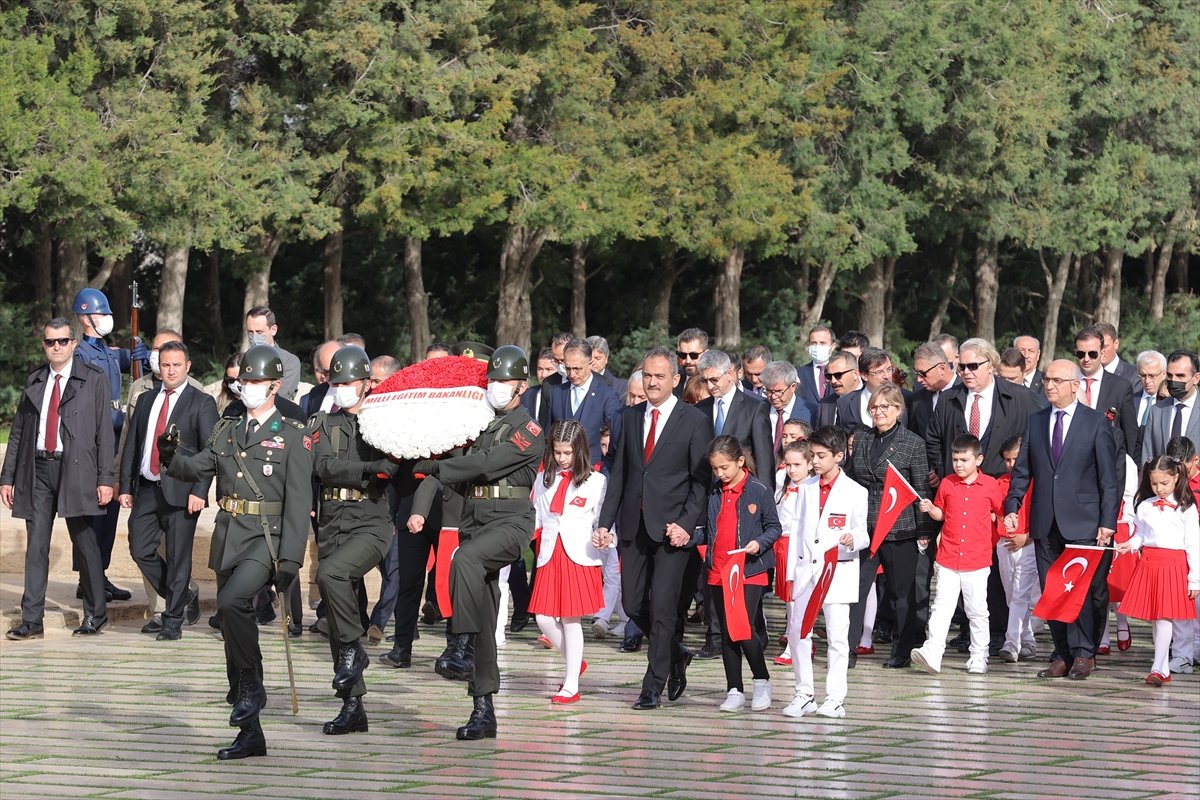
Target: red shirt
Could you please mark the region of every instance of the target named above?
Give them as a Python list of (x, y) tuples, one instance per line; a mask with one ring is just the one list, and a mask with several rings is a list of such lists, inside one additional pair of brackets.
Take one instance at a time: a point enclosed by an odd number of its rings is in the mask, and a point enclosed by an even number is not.
[(1004, 496), (996, 479), (982, 473), (977, 473), (975, 481), (967, 483), (954, 474), (947, 475), (939, 485), (934, 503), (944, 514), (943, 525), (936, 560), (939, 565), (960, 572), (967, 572), (991, 567), (993, 547), (992, 540), (993, 524), (992, 513), (1002, 517)]
[[(737, 541), (738, 523), (738, 507), (750, 474), (746, 472), (741, 480), (733, 485), (722, 485), (721, 507), (717, 517), (716, 534), (713, 543), (713, 565), (708, 574), (708, 585), (720, 586), (722, 582), (721, 576), (724, 565), (730, 558), (728, 551), (740, 548)], [(745, 578), (744, 585), (768, 586), (767, 573), (765, 572)]]
[(819, 514), (822, 514), (825, 505), (831, 491), (832, 487), (841, 473), (840, 469), (828, 483), (823, 480), (819, 480)]
[[(995, 522), (992, 540), (993, 547), (997, 544), (1001, 538), (1011, 538), (1017, 534), (1030, 534), (1030, 500), (1033, 484), (1031, 480), (1018, 512), (1018, 521), (1017, 530), (1012, 534), (1008, 533), (1004, 523), (1004, 516), (998, 512)], [(1007, 497), (1011, 483), (1011, 473), (1006, 473), (997, 478), (1002, 500)]]

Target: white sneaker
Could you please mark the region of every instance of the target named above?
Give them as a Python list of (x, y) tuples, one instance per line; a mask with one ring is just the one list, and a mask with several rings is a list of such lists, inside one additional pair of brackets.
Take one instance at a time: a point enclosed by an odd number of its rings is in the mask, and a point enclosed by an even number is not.
[(607, 622), (601, 619), (597, 618), (591, 626), (591, 632), (594, 638), (601, 640), (606, 638), (610, 632)]
[(910, 656), (912, 663), (928, 673), (933, 674), (940, 674), (940, 659), (935, 661), (926, 655), (920, 647), (912, 650)]
[(745, 696), (743, 692), (731, 688), (728, 692), (726, 701), (720, 705), (719, 710), (725, 712), (733, 712), (742, 709), (745, 705)]
[(1194, 670), (1193, 666), (1190, 660), (1183, 656), (1172, 658), (1167, 662), (1171, 673), (1193, 674)]
[(999, 656), (1002, 660), (1008, 663), (1015, 663), (1019, 661), (1019, 652), (1015, 649), (1006, 644), (1000, 649)]
[(988, 665), (986, 660), (980, 659), (970, 659), (967, 664), (966, 671), (970, 674), (986, 674), (988, 670)]
[(760, 711), (768, 709), (771, 705), (772, 701), (772, 691), (770, 681), (765, 679), (754, 679), (754, 684), (753, 697), (751, 707), (753, 711)]
[(792, 702), (782, 710), (783, 714), (790, 717), (798, 718), (815, 713), (819, 709), (813, 697), (805, 695), (796, 695)]
[(847, 715), (842, 704), (832, 700), (827, 699), (815, 712), (819, 715), (831, 718), (843, 718)]

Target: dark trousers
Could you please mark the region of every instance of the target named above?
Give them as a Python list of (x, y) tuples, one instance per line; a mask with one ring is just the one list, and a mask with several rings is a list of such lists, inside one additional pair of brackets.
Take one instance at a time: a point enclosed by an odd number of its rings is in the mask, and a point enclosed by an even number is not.
[[(380, 530), (367, 529), (333, 535), (320, 544), (317, 583), (327, 608), (330, 650), (336, 662), (338, 647), (359, 641), (365, 632), (361, 609), (365, 601), (365, 588), (361, 579), (380, 563), (388, 549), (389, 541)], [(336, 693), (342, 698), (365, 695), (365, 683), (361, 676), (355, 685)]]
[[(707, 627), (706, 638), (706, 643), (716, 643), (722, 640), (724, 624), (723, 619), (723, 602), (716, 591), (720, 587), (714, 587), (706, 583), (702, 590), (705, 604), (705, 619)], [(765, 617), (764, 603), (760, 602), (751, 620), (755, 635), (764, 650), (768, 645), (769, 633)], [(702, 574), (707, 582), (708, 569), (704, 569)]]
[[(869, 549), (863, 549), (860, 553), (858, 600), (850, 607), (848, 638), (852, 659), (854, 655), (854, 649), (859, 643), (862, 636), (864, 624), (866, 600), (872, 585), (876, 583), (879, 561), (878, 554), (872, 558), (869, 554)], [(877, 608), (882, 609), (887, 594), (886, 585), (881, 581), (877, 588)], [(892, 605), (889, 597), (888, 604)]]
[[(45, 599), (48, 582), (51, 535), (57, 510), (62, 461), (35, 459), (33, 488), (30, 517), (26, 520), (27, 540), (24, 574), (24, 590), (21, 604), (23, 621), (41, 624), (44, 618)], [(106, 619), (106, 603), (101, 553), (91, 523), (92, 517), (69, 517), (65, 519), (72, 543), (73, 554), (81, 574), (80, 583), (83, 589), (85, 614), (99, 620)]]
[[(87, 518), (93, 531), (101, 558), (101, 571), (106, 571), (109, 567), (118, 525), (118, 519), (121, 509), (115, 495), (111, 502), (104, 507), (104, 513)], [(73, 552), (72, 563), (72, 570), (81, 573), (81, 583), (85, 581), (82, 577), (83, 569), (81, 559), (78, 553)], [(114, 443), (119, 443), (121, 439), (122, 426), (117, 425), (114, 432)], [(114, 449), (113, 458), (117, 455)]]
[[(1102, 637), (1108, 614), (1109, 594), (1107, 580), (1112, 558), (1112, 551), (1105, 550), (1090, 584), (1078, 618), (1072, 623), (1046, 621), (1055, 645), (1051, 660), (1063, 660), (1069, 665), (1074, 658), (1094, 658), (1096, 646)], [(1041, 583), (1044, 589), (1047, 574), (1068, 544), (1054, 523), (1047, 537), (1035, 537), (1035, 553)], [(1094, 542), (1070, 542), (1074, 544), (1094, 544)]]
[(512, 619), (517, 619), (528, 616), (528, 604), (531, 597), (531, 584), (526, 569), (524, 553), (512, 562), (508, 580), (512, 605)]
[(680, 596), (684, 586), (684, 576), (690, 563), (696, 560), (695, 549), (674, 547), (665, 541), (657, 542), (651, 539), (642, 520), (633, 539), (622, 539), (618, 544), (622, 568), (622, 600), (624, 611), (649, 637), (647, 670), (641, 687), (662, 693), (672, 664), (680, 659), (686, 651), (678, 640)]
[(259, 632), (253, 609), (253, 601), (256, 595), (270, 584), (273, 572), (267, 565), (257, 561), (249, 560), (237, 563), (230, 572), (216, 572), (218, 610), (220, 617), (228, 675), (231, 688), (235, 687), (238, 670), (254, 669), (261, 679), (262, 673), (262, 656), (259, 644)]
[[(129, 522), (129, 540), (130, 554), (147, 580), (164, 600), (163, 625), (177, 627), (183, 622), (189, 597), (189, 586), (192, 563), (192, 548), (198, 515), (188, 514), (186, 508), (172, 505), (167, 502), (158, 483), (140, 479)], [(165, 540), (166, 560), (159, 553), (159, 542)]]
[[(370, 624), (383, 629), (391, 619), (394, 613), (399, 589), (399, 559), (397, 538), (402, 535), (394, 531), (392, 535), (386, 552), (378, 567), (381, 574), (381, 584), (379, 596), (372, 610), (370, 617)], [(403, 533), (408, 534), (407, 530)]]
[(993, 556), (987, 587), (987, 602), (989, 617), (990, 636), (993, 643), (1003, 644), (1007, 631), (1007, 622), (1009, 615), (1009, 606), (1006, 594), (1004, 590), (997, 561)]
[[(920, 553), (915, 539), (898, 541), (885, 540), (880, 547), (878, 555), (884, 569), (885, 584), (894, 607), (896, 620), (892, 646), (892, 656), (904, 659), (909, 658), (912, 649), (924, 641), (929, 613), (930, 576), (919, 576), (919, 564), (926, 555)], [(858, 630), (861, 636), (861, 621)]]
[[(426, 582), (426, 566), (430, 550), (436, 550), (437, 539), (440, 534), (440, 527), (432, 525), (428, 519), (421, 533), (411, 533), (405, 528), (398, 529), (396, 537), (397, 561), (397, 591), (394, 608), (395, 628), (395, 648), (399, 650), (411, 649), (416, 625)], [(434, 577), (428, 579), (429, 588), (434, 590)], [(432, 602), (436, 603), (436, 591)]]
[[(729, 636), (725, 615), (724, 587), (720, 585), (715, 586), (709, 585), (710, 593), (717, 607), (717, 613), (721, 620), (721, 638), (722, 658), (728, 689), (744, 690), (741, 665), (743, 655), (755, 680), (769, 680), (769, 672), (766, 664), (763, 645), (756, 632), (752, 631), (748, 640), (734, 642)], [(760, 611), (763, 597), (767, 587), (744, 584), (744, 600), (748, 618), (752, 623)]]

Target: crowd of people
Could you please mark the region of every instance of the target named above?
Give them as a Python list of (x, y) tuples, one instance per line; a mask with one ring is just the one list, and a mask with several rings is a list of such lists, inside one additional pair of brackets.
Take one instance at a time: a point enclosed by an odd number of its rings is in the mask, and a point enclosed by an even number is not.
[[(75, 319), (55, 318), (44, 325), (46, 363), (29, 374), (0, 474), (0, 500), (28, 525), (22, 621), (6, 633), (14, 641), (41, 637), (53, 517), (64, 517), (78, 562), (84, 615), (75, 635), (98, 635), (107, 625), (107, 603), (129, 598), (106, 578), (120, 508), (130, 509), (128, 542), (154, 613), (142, 631), (171, 642), (200, 617), (191, 559), (196, 526), (215, 479), (218, 510), (208, 564), (217, 577), (217, 612), (208, 623), (224, 641), (236, 741), (217, 755), (224, 760), (266, 754), (259, 712), (266, 702), (257, 629), (281, 609), (289, 636), (305, 634), (299, 572), (307, 557), (317, 620), (306, 630), (328, 636), (339, 711), (324, 734), (367, 732), (364, 671), (372, 661), (363, 643), (393, 643), (374, 663), (409, 669), (419, 624), (446, 621), (446, 644), (434, 671), (467, 684), (474, 708), (458, 739), (496, 736), (497, 646), (535, 620), (543, 645), (561, 654), (563, 678), (550, 703), (567, 706), (585, 699), (585, 638), (620, 637), (620, 652), (646, 651), (647, 668), (633, 709), (654, 710), (684, 694), (692, 659), (721, 658), (727, 684), (721, 712), (773, 707), (769, 658), (794, 670), (795, 692), (783, 715), (845, 717), (850, 673), (878, 655), (881, 667), (938, 673), (961, 666), (947, 653), (965, 653), (965, 672), (981, 675), (998, 662), (1041, 661), (1040, 678), (1086, 680), (1100, 657), (1131, 646), (1130, 618), (1151, 621), (1155, 655), (1145, 682), (1161, 687), (1200, 661), (1200, 457), (1200, 358), (1192, 351), (1141, 352), (1133, 363), (1121, 359), (1116, 327), (1102, 322), (1079, 330), (1071, 358), (1043, 361), (1037, 339), (1023, 334), (1002, 350), (990, 341), (941, 335), (910, 354), (915, 383), (863, 335), (818, 325), (808, 332), (806, 364), (778, 360), (761, 344), (737, 353), (711, 348), (704, 330), (687, 328), (672, 348), (652, 347), (627, 379), (611, 373), (605, 339), (558, 334), (531, 359), (517, 347), (433, 344), (426, 358), (465, 355), (486, 361), (491, 425), (459, 450), (416, 461), (396, 459), (365, 441), (357, 417), (370, 393), (402, 366), (392, 355), (369, 356), (361, 337), (346, 335), (313, 350), (314, 388), (300, 394), (300, 361), (278, 345), (276, 315), (264, 306), (246, 314), (249, 349), (228, 359), (222, 380), (205, 388), (192, 379), (188, 347), (177, 332), (163, 330), (131, 351), (107, 346), (112, 313), (102, 293), (87, 288), (75, 299)], [(1048, 581), (1085, 595), (1072, 621), (1040, 620), (1033, 611)], [(1084, 551), (1101, 553), (1089, 578), (1074, 587), (1064, 556)], [(819, 702), (814, 677), (814, 621), (819, 612), (826, 649), (824, 694)], [(787, 626), (771, 637), (763, 608), (772, 595), (784, 604)], [(704, 645), (693, 652), (682, 636), (687, 623), (703, 625)], [(363, 577), (378, 568), (382, 587), (371, 610)], [(145, 371), (124, 398), (122, 374), (142, 364)], [(441, 585), (427, 563), (454, 555)], [(900, 509), (896, 480), (916, 499)], [(1037, 648), (1043, 624), (1049, 629), (1049, 652)]]

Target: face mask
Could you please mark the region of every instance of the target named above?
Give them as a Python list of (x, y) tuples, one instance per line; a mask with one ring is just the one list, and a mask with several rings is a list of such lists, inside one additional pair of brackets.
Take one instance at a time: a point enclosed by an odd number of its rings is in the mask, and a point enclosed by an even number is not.
[(240, 382), (235, 379), (227, 384), (229, 391), (236, 397), (240, 398), (241, 394), (241, 387)]
[(253, 347), (267, 344), (267, 335), (258, 333), (248, 333), (247, 338), (249, 346)]
[(831, 355), (831, 347), (828, 345), (809, 345), (808, 352), (812, 360), (818, 363), (826, 363)]
[(358, 391), (354, 386), (348, 385), (338, 385), (335, 390), (335, 403), (342, 408), (348, 408), (352, 407), (359, 402), (360, 397)]
[(496, 410), (500, 410), (506, 407), (512, 400), (514, 393), (514, 387), (506, 383), (494, 382), (489, 382), (486, 392), (486, 398), (489, 404)]
[(567, 376), (567, 371), (565, 363), (558, 363), (555, 368), (558, 374), (564, 378), (568, 377)]
[(1167, 390), (1170, 396), (1176, 400), (1182, 400), (1187, 397), (1190, 384), (1185, 381), (1174, 381), (1168, 380), (1166, 383)]
[(97, 335), (102, 337), (107, 335), (112, 332), (114, 325), (112, 315), (96, 315), (92, 319)]
[(152, 350), (149, 355), (150, 371), (155, 374), (160, 374), (160, 365), (159, 358), (160, 354), (158, 350)]
[(261, 406), (266, 402), (269, 391), (269, 384), (255, 383), (251, 383), (241, 387), (240, 397), (245, 407), (249, 410), (255, 410)]

